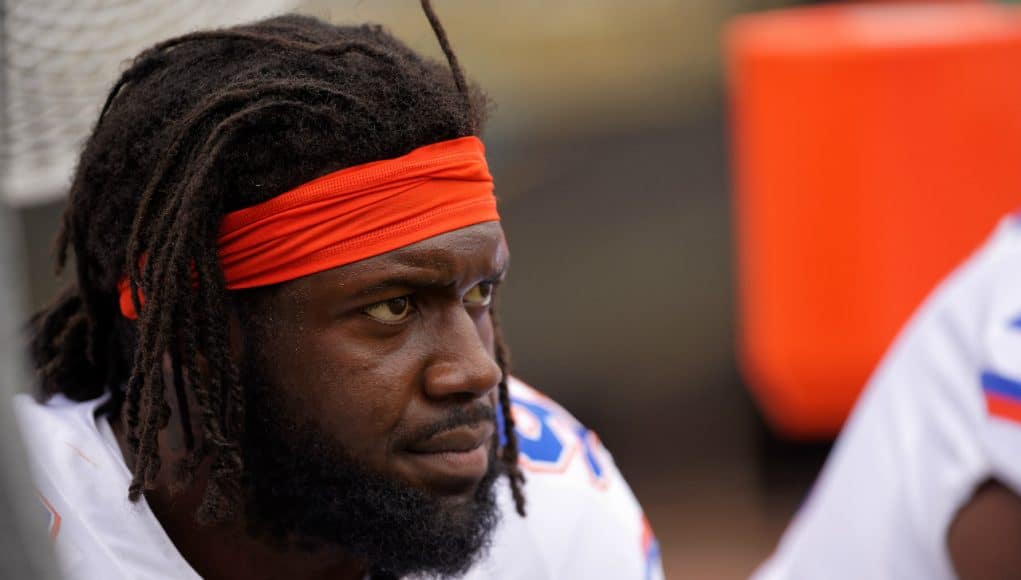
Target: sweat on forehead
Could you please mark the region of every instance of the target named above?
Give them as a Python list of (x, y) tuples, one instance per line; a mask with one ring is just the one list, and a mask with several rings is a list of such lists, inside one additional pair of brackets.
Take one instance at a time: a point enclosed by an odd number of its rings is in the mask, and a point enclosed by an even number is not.
[[(332, 294), (337, 290), (363, 300), (369, 297), (403, 291), (452, 288), (460, 284), (479, 280), (497, 282), (504, 277), (509, 265), (509, 251), (500, 224), (494, 221), (484, 223), (450, 232), (361, 261), (321, 272), (285, 285), (288, 297), (306, 301), (310, 285)], [(302, 284), (303, 280), (313, 284)]]

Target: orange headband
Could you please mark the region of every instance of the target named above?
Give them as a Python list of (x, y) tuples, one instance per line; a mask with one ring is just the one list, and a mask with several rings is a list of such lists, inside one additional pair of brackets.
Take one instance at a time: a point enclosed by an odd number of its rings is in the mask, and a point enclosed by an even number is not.
[[(488, 221), (498, 221), (492, 178), (488, 170), (482, 142), (475, 137), (463, 137), (418, 148), (404, 156), (347, 168), (321, 177), (260, 204), (227, 214), (221, 224), (218, 239), (218, 254), (228, 290), (271, 285), (376, 256), (446, 232)], [(121, 311), (126, 318), (137, 318), (130, 294), (130, 286), (126, 278), (119, 283)]]

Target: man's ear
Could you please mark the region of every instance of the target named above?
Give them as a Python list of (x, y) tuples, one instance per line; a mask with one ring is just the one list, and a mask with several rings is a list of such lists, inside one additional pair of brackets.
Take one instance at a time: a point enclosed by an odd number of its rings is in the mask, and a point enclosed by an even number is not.
[(273, 292), (268, 292), (265, 287), (245, 290), (228, 291), (225, 300), (225, 309), (227, 317), (227, 344), (230, 357), (234, 364), (239, 368), (248, 350), (253, 348), (264, 331), (258, 321), (264, 318), (261, 314), (272, 307)]
[[(159, 442), (161, 459), (164, 465), (174, 465), (188, 453), (189, 446), (193, 448), (198, 444), (197, 438), (201, 436), (201, 429), (194, 422), (202, 417), (189, 384), (190, 380), (186, 368), (175, 364), (172, 353), (164, 353), (161, 366), (165, 388), (164, 399), (171, 412), (168, 424), (159, 434)], [(164, 479), (170, 470), (161, 468), (159, 479)], [(177, 353), (184, 346), (177, 343)], [(200, 360), (199, 364), (200, 368), (205, 362)], [(175, 373), (176, 366), (180, 374)]]

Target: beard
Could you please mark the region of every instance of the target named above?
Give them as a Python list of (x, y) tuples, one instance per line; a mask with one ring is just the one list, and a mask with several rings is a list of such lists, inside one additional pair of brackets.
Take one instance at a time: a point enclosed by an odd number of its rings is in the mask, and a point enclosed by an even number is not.
[(274, 400), (279, 390), (266, 382), (257, 365), (247, 360), (242, 366), (241, 379), (246, 390), (246, 435), (243, 451), (245, 466), (245, 516), (251, 534), (268, 537), (282, 547), (316, 551), (340, 548), (348, 555), (367, 562), (373, 577), (397, 578), (412, 574), (427, 577), (461, 576), (486, 554), (499, 517), (493, 484), (502, 471), (496, 456), (496, 442), (490, 448), (489, 469), (471, 497), (456, 501), (427, 493), (399, 479), (376, 473), (352, 458), (338, 442), (308, 423), (280, 414), (287, 407)]

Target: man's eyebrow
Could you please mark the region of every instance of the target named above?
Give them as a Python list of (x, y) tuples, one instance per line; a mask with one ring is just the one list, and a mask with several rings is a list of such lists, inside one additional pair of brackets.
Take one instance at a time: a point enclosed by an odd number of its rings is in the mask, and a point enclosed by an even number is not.
[[(444, 278), (429, 277), (413, 275), (398, 275), (386, 278), (356, 291), (354, 296), (361, 297), (378, 293), (397, 288), (426, 289), (441, 289), (451, 286), (454, 282)], [(502, 260), (496, 267), (491, 275), (484, 276), (486, 281), (497, 282), (501, 281), (505, 276), (509, 267), (509, 260)]]
[(434, 289), (439, 289), (450, 286), (451, 282), (435, 279), (430, 280), (408, 276), (395, 276), (372, 284), (356, 291), (354, 295), (359, 297), (374, 294), (395, 288)]

